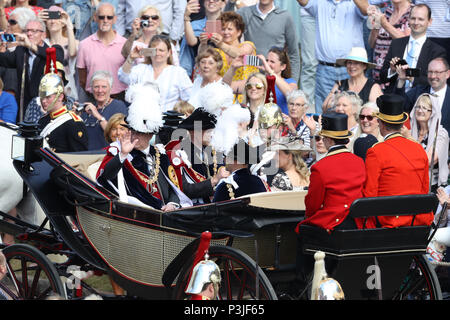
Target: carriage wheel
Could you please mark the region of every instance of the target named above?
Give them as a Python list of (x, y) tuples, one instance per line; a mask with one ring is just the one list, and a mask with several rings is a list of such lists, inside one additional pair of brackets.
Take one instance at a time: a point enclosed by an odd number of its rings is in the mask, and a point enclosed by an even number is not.
[(410, 269), (405, 278), (399, 290), (393, 299), (396, 300), (442, 300), (442, 293), (438, 278), (432, 266), (424, 256), (414, 256), (413, 260), (410, 266)]
[[(220, 267), (222, 280), (220, 285), (219, 296), (219, 300), (245, 300), (249, 299), (268, 300), (276, 300), (277, 296), (270, 282), (265, 274), (259, 266), (256, 268), (255, 263), (248, 255), (237, 249), (226, 246), (211, 246), (208, 251), (209, 259), (215, 262)], [(181, 300), (186, 298), (185, 289), (187, 288), (189, 275), (193, 261), (192, 259), (180, 273), (174, 292), (174, 299)], [(258, 293), (256, 289), (256, 280), (257, 276), (259, 282)], [(258, 275), (256, 272), (258, 269)]]
[(53, 296), (59, 296), (65, 299), (66, 295), (64, 286), (55, 267), (47, 257), (40, 251), (34, 247), (26, 244), (15, 244), (2, 249), (6, 258), (9, 271), (8, 275), (9, 279), (7, 279), (11, 288), (15, 293), (17, 299), (32, 300), (41, 300)]

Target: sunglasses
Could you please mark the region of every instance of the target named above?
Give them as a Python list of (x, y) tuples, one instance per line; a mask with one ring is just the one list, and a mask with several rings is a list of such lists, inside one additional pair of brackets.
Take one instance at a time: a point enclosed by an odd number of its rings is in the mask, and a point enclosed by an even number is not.
[(424, 112), (432, 112), (432, 109), (428, 108), (427, 106), (419, 105), (418, 104), (417, 109), (419, 109)]
[(141, 20), (147, 20), (151, 19), (157, 21), (155, 20), (159, 20), (159, 16), (157, 15), (142, 15), (141, 18)]
[(8, 22), (10, 25), (16, 25), (18, 22), (17, 21), (13, 19), (9, 19)]
[(264, 88), (264, 85), (262, 84), (256, 83), (258, 84), (247, 83), (245, 87), (247, 91), (248, 90), (253, 88), (260, 89)]
[(99, 15), (97, 16), (99, 20), (105, 20), (105, 18), (108, 20), (112, 20), (114, 17), (115, 16), (103, 15)]
[(371, 121), (375, 118), (371, 115), (364, 115), (360, 114), (359, 117), (359, 118), (361, 121), (365, 119), (366, 117), (368, 121)]
[(320, 142), (323, 138), (322, 136), (316, 135), (314, 137), (316, 142)]

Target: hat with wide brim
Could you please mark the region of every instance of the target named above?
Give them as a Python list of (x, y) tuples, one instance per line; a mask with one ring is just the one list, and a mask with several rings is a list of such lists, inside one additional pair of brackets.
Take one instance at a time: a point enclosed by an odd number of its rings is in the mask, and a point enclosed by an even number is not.
[(299, 138), (295, 137), (281, 137), (280, 139), (274, 140), (272, 141), (270, 147), (269, 145), (268, 151), (276, 151), (280, 150), (293, 151), (312, 151), (312, 149), (304, 144)]
[(185, 119), (179, 124), (178, 128), (182, 129), (191, 130), (198, 128), (202, 130), (206, 130), (215, 128), (217, 120), (216, 116), (206, 111), (202, 108), (196, 108), (190, 116)]
[(407, 121), (409, 117), (408, 113), (404, 112), (404, 104), (405, 100), (402, 96), (393, 94), (384, 94), (377, 98), (376, 102), (380, 112), (374, 114), (377, 118), (385, 122), (393, 124), (401, 124)]
[(322, 129), (318, 134), (321, 136), (327, 137), (335, 139), (346, 139), (352, 137), (352, 132), (348, 130), (348, 116), (345, 114), (334, 112), (329, 113), (322, 114)]
[(366, 49), (362, 47), (353, 47), (349, 53), (345, 58), (338, 59), (336, 60), (336, 64), (341, 66), (345, 66), (347, 60), (348, 61), (354, 61), (366, 64), (367, 68), (373, 68), (377, 65), (375, 64), (370, 62), (369, 63)]

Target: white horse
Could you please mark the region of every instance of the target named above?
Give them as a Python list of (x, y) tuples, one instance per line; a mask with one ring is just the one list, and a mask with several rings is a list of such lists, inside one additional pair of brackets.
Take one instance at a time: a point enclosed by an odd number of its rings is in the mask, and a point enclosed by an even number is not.
[[(0, 125), (0, 207), (0, 211), (18, 217), (24, 221), (34, 225), (39, 225), (45, 220), (45, 215), (30, 190), (24, 194), (24, 182), (13, 166), (13, 161), (11, 157), (12, 136), (17, 134), (16, 130), (11, 128), (18, 128), (12, 124), (10, 128), (4, 125)], [(4, 236), (5, 243), (10, 243), (11, 239), (10, 236)]]

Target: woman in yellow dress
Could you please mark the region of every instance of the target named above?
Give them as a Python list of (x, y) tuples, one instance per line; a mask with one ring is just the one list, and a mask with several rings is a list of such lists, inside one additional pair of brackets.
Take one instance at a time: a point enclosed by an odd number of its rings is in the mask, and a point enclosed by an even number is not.
[[(249, 41), (240, 41), (242, 35), (245, 29), (245, 24), (241, 16), (232, 11), (222, 13), (220, 17), (222, 31), (219, 33), (201, 33), (200, 38), (199, 53), (208, 48), (208, 42), (214, 45), (222, 57), (223, 65), (219, 73), (223, 77), (223, 81), (231, 86), (236, 94), (236, 102), (242, 103), (242, 93), (237, 91), (237, 88), (245, 86), (245, 82), (249, 75), (260, 70), (255, 66), (247, 65), (243, 65), (243, 59), (245, 55), (256, 55), (256, 49), (254, 44)], [(237, 64), (233, 62), (238, 61)]]

